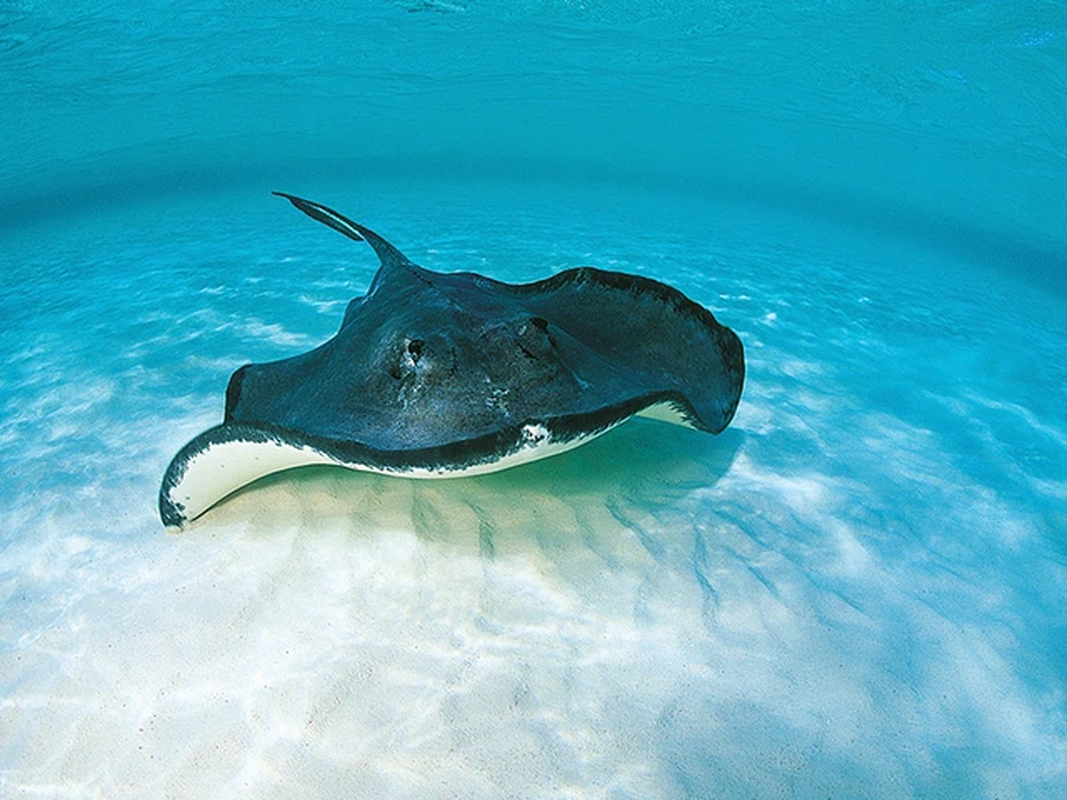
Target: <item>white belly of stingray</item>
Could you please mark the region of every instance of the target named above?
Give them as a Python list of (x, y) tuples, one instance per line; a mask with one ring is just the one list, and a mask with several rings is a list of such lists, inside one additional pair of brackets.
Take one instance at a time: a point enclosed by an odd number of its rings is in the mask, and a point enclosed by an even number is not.
[(526, 425), (522, 432), (522, 442), (519, 448), (496, 459), (462, 465), (427, 468), (414, 467), (396, 468), (345, 460), (319, 450), (309, 445), (296, 445), (277, 438), (252, 440), (238, 438), (209, 444), (189, 457), (182, 473), (168, 491), (169, 500), (182, 509), (183, 522), (195, 519), (224, 498), (256, 480), (281, 471), (309, 465), (335, 465), (354, 470), (419, 479), (451, 478), (488, 474), (553, 456), (581, 446), (627, 420), (623, 419), (608, 427), (563, 441), (554, 441), (546, 426), (535, 424)]
[[(309, 444), (289, 441), (283, 436), (254, 431), (245, 438), (236, 430), (232, 438), (209, 442), (185, 457), (183, 464), (163, 490), (167, 503), (178, 511), (173, 517), (179, 526), (198, 517), (226, 497), (260, 478), (290, 469), (313, 465), (335, 465), (354, 470), (419, 479), (439, 479), (489, 474), (556, 455), (579, 447), (627, 421), (631, 417), (624, 417), (609, 425), (563, 440), (555, 440), (546, 425), (535, 423), (524, 425), (518, 447), (498, 457), (435, 467), (396, 467), (347, 459), (322, 451)], [(681, 409), (672, 403), (662, 402), (644, 409), (635, 415), (693, 427)]]
[(309, 446), (295, 446), (279, 440), (259, 441), (235, 439), (210, 444), (190, 457), (180, 478), (168, 491), (169, 499), (182, 509), (183, 522), (195, 519), (222, 499), (257, 479), (282, 471), (302, 466), (337, 463), (333, 458)]
[(673, 424), (677, 424), (692, 428), (694, 427), (688, 418), (683, 412), (679, 406), (670, 402), (662, 402), (649, 406), (641, 411), (637, 412), (636, 416), (663, 421)]

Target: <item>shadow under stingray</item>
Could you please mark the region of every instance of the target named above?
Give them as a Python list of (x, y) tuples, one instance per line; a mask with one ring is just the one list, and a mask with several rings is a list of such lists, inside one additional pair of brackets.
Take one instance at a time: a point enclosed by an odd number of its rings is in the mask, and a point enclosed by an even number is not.
[[(502, 536), (531, 536), (546, 547), (557, 537), (598, 537), (621, 527), (640, 533), (636, 517), (668, 511), (693, 490), (711, 488), (729, 469), (746, 437), (735, 428), (713, 437), (657, 421), (636, 419), (582, 447), (551, 458), (488, 475), (440, 480), (413, 480), (324, 466), (305, 467), (267, 476), (232, 495), (186, 529), (186, 536), (218, 526), (241, 526), (248, 534), (268, 536), (278, 528), (344, 528), (353, 535), (371, 535), (391, 530), (412, 532), (422, 540), (476, 550), (484, 557), (492, 557)], [(645, 545), (656, 555), (650, 541)]]

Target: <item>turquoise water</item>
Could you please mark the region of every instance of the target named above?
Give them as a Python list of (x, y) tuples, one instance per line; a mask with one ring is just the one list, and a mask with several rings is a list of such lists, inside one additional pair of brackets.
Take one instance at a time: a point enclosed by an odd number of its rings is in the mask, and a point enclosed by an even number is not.
[[(0, 795), (60, 797), (815, 797), (1057, 797), (1067, 792), (1067, 190), (1067, 13), (1056, 3), (807, 4), (495, 3), (380, 2), (349, 4), (6, 4), (0, 7), (0, 256), (3, 286), (0, 331)], [(154, 511), (160, 475), (181, 444), (221, 418), (226, 379), (239, 364), (301, 353), (335, 332), (348, 299), (365, 291), (377, 265), (372, 253), (299, 215), (269, 189), (309, 195), (376, 229), (422, 265), (526, 282), (581, 263), (647, 275), (679, 287), (742, 336), (749, 369), (736, 420), (717, 438), (642, 419), (567, 455), (500, 474), (431, 484), (315, 468), (269, 479), (234, 497), (181, 535), (165, 534)]]

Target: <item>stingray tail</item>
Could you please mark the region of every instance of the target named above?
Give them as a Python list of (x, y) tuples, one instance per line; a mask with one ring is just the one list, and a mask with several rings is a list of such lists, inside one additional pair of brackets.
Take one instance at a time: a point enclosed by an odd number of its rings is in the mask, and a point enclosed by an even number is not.
[(283, 192), (273, 191), (272, 194), (287, 199), (298, 209), (312, 218), (357, 241), (367, 241), (375, 251), (383, 265), (392, 264), (409, 264), (409, 260), (391, 244), (373, 231), (351, 220), (332, 209), (318, 203)]

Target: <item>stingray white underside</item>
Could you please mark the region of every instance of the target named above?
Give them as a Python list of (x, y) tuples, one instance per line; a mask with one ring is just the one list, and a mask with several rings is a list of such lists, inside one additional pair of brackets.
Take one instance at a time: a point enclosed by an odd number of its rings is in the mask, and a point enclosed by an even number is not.
[[(297, 445), (278, 439), (259, 441), (240, 439), (211, 443), (190, 457), (181, 476), (169, 490), (170, 499), (182, 508), (185, 519), (193, 520), (226, 497), (260, 478), (294, 468), (315, 465), (334, 465), (354, 470), (417, 479), (433, 479), (463, 477), (493, 473), (563, 453), (581, 446), (626, 422), (631, 417), (626, 417), (610, 425), (564, 441), (553, 441), (550, 431), (543, 425), (529, 424), (524, 427), (522, 444), (518, 449), (497, 459), (454, 467), (426, 468), (393, 468), (344, 460), (307, 445)], [(690, 426), (684, 414), (671, 403), (657, 403), (634, 415)]]

